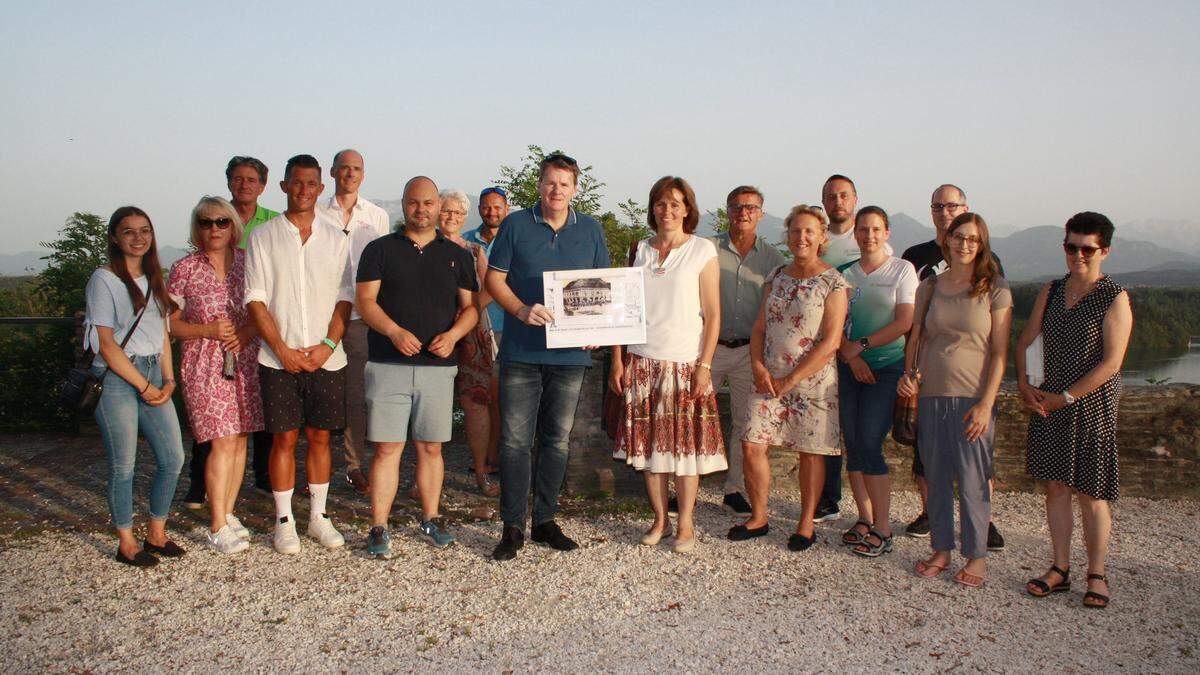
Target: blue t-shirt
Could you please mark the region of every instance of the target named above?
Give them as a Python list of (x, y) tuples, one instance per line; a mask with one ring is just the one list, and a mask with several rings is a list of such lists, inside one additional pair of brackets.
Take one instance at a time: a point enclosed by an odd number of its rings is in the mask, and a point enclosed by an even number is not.
[[(602, 227), (595, 219), (571, 209), (564, 227), (555, 232), (541, 216), (541, 206), (538, 202), (531, 208), (512, 213), (502, 222), (499, 233), (493, 242), (489, 258), (489, 267), (507, 274), (506, 282), (515, 295), (525, 304), (544, 303), (543, 272), (550, 271), (609, 268), (610, 258)], [(544, 327), (528, 325), (506, 312), (504, 318), (502, 343), (499, 354), (500, 361), (553, 365), (590, 365), (590, 354), (579, 348), (547, 349)]]
[[(114, 341), (119, 345), (125, 337), (137, 316), (126, 286), (116, 274), (105, 268), (98, 268), (92, 275), (86, 287), (86, 316), (85, 339), (95, 355), (94, 365), (107, 365), (99, 351), (99, 338), (96, 327), (112, 328)], [(127, 356), (153, 356), (162, 353), (166, 327), (165, 318), (151, 295), (145, 312), (123, 350)], [(146, 276), (134, 278), (134, 282), (145, 294), (149, 294), (149, 283)]]
[[(486, 309), (493, 331), (502, 331), (505, 312), (501, 306), (496, 301), (489, 303)], [(491, 242), (484, 241), (480, 234), (481, 227), (464, 233), (463, 237), (466, 241), (479, 244), (482, 247), (490, 262), (492, 247), (496, 241), (495, 237)], [(482, 288), (483, 279), (479, 279), (480, 283)]]

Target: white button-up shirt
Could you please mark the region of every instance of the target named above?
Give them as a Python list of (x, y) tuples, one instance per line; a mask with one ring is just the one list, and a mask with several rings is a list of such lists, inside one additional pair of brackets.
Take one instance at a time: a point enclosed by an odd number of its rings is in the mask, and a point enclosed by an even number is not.
[[(318, 345), (326, 335), (337, 302), (353, 302), (354, 290), (351, 274), (349, 238), (319, 209), (307, 242), (302, 242), (299, 230), (283, 213), (255, 228), (249, 235), (247, 249), (245, 303), (262, 302), (270, 312), (285, 344), (293, 349)], [(259, 364), (282, 370), (282, 362), (264, 341), (259, 352)], [(334, 372), (347, 364), (345, 353), (340, 342), (322, 368)]]
[[(351, 281), (356, 283), (359, 260), (365, 247), (372, 241), (391, 232), (390, 218), (385, 210), (360, 196), (351, 210), (349, 221), (343, 222), (344, 213), (336, 200), (336, 196), (330, 196), (322, 205), (326, 216), (334, 223), (338, 225), (350, 240)], [(352, 320), (362, 318), (354, 307), (351, 316)]]

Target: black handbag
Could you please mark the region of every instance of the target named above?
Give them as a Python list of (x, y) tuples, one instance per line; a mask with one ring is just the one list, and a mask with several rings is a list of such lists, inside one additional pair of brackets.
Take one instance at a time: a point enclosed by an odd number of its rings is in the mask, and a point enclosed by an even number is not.
[[(97, 406), (103, 391), (103, 381), (108, 372), (108, 368), (99, 376), (94, 375), (91, 370), (96, 354), (89, 348), (85, 353), (84, 363), (70, 370), (59, 388), (58, 403), (61, 408), (72, 413), (91, 414)], [(124, 349), (140, 321), (151, 299), (147, 298), (147, 303), (139, 313), (120, 344), (120, 349)]]

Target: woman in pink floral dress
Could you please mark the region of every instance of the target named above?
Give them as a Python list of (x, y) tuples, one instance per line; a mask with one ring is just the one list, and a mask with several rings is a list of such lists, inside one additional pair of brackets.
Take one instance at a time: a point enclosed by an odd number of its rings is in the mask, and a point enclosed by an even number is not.
[(767, 534), (767, 505), (770, 477), (767, 449), (771, 444), (798, 451), (802, 514), (796, 531), (788, 540), (788, 549), (803, 552), (815, 542), (814, 517), (824, 478), (824, 455), (840, 455), (841, 447), (835, 355), (841, 340), (848, 306), (847, 285), (841, 274), (818, 258), (827, 240), (828, 219), (821, 208), (802, 205), (794, 207), (785, 221), (788, 247), (794, 257), (791, 264), (776, 271), (767, 281), (760, 313), (751, 336), (751, 356), (756, 392), (749, 397), (749, 422), (743, 437), (744, 471), (752, 508), (750, 519), (729, 531), (730, 540), (743, 540)]
[[(249, 534), (233, 513), (245, 466), (247, 435), (264, 428), (257, 362), (260, 340), (243, 304), (245, 252), (236, 247), (241, 237), (241, 220), (230, 203), (219, 197), (203, 197), (191, 214), (191, 242), (198, 250), (175, 263), (169, 275), (168, 291), (179, 308), (171, 315), (170, 336), (182, 341), (181, 382), (192, 433), (197, 442), (212, 442), (212, 451), (204, 468), (211, 516), (209, 546), (225, 554), (246, 549)], [(232, 372), (225, 372), (227, 354), (231, 359)]]

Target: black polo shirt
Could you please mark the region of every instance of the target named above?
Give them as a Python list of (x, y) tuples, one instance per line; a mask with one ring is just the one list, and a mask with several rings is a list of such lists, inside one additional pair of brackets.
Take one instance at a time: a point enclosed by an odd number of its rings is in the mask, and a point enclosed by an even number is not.
[(368, 333), (368, 361), (419, 365), (453, 366), (457, 364), (456, 354), (442, 359), (429, 352), (428, 347), (432, 339), (452, 327), (458, 313), (458, 289), (475, 291), (477, 287), (473, 259), (468, 251), (439, 233), (422, 249), (401, 229), (372, 241), (364, 250), (359, 261), (356, 282), (381, 281), (376, 301), (386, 314), (401, 327), (414, 334), (423, 346), (422, 351), (415, 356), (406, 356), (398, 350), (386, 336), (372, 329)]

